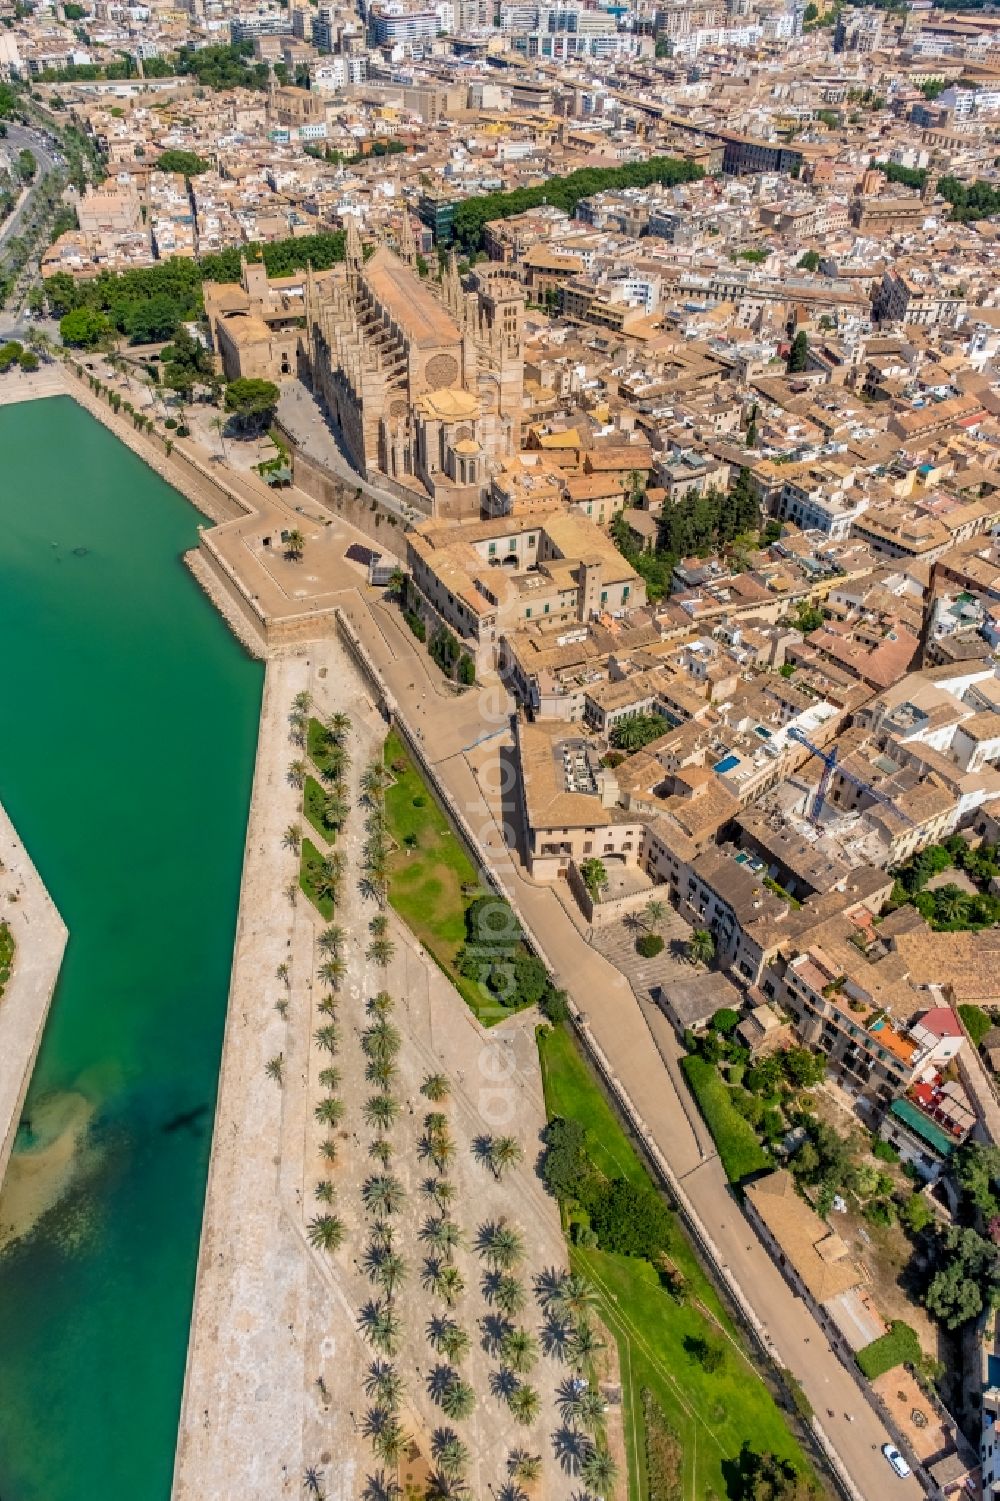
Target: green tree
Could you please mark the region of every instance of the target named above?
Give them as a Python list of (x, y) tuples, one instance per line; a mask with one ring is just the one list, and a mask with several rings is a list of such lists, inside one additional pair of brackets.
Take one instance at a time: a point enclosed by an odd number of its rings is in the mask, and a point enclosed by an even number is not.
[(787, 362), (787, 369), (789, 374), (799, 373), (806, 370), (808, 362), (808, 352), (809, 346), (807, 333), (801, 329), (795, 336), (790, 349)]
[(158, 171), (170, 173), (179, 173), (189, 179), (211, 170), (211, 164), (193, 152), (183, 150), (171, 149), (162, 153), (155, 165)]
[(69, 312), (60, 319), (59, 331), (64, 345), (74, 348), (94, 349), (109, 330), (108, 321), (103, 314), (87, 307), (80, 307)]
[(253, 378), (240, 378), (227, 384), (225, 395), (226, 410), (232, 413), (234, 422), (238, 429), (248, 436), (264, 430), (272, 421), (279, 395), (278, 387), (270, 381)]
[(579, 868), (581, 877), (588, 892), (593, 900), (598, 900), (602, 891), (607, 887), (608, 883), (607, 871), (603, 861), (597, 858), (587, 858), (582, 861)]
[(691, 963), (697, 965), (709, 965), (715, 954), (715, 942), (710, 930), (703, 928), (698, 928), (693, 930), (685, 945), (686, 955)]
[(653, 1189), (634, 1184), (622, 1177), (614, 1181), (595, 1196), (590, 1206), (591, 1225), (597, 1234), (601, 1249), (615, 1253), (654, 1260), (669, 1244), (671, 1228), (670, 1215), (659, 1196)]

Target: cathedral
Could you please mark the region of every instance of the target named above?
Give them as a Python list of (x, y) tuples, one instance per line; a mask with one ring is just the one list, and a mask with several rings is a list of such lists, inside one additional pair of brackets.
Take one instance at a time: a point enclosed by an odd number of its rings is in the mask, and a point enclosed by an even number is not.
[(473, 275), (474, 289), (464, 289), (453, 252), (441, 286), (433, 286), (416, 272), (416, 249), (408, 215), (404, 213), (399, 254), (380, 244), (366, 262), (355, 222), (349, 221), (345, 270), (320, 291), (313, 276), (306, 282), (306, 321), (313, 386), (342, 432), (355, 467), (374, 478), (373, 470), (409, 489), (422, 488), (430, 496), (437, 516), (477, 515), (495, 462), (519, 450), (523, 379), (522, 327), (523, 295), (519, 284), (502, 275)]
[(523, 383), (523, 290), (497, 267), (484, 264), (462, 282), (453, 252), (440, 284), (420, 278), (410, 218), (404, 211), (398, 254), (381, 242), (366, 261), (354, 218), (348, 222), (345, 265), (270, 282), (262, 265), (244, 266), (241, 288), (205, 285), (205, 302), (214, 341), (228, 378), (248, 374), (277, 381), (295, 374), (310, 384), (339, 430), (355, 468), (374, 482), (391, 481), (391, 487), (437, 517), (478, 516), (495, 467), (519, 450)]

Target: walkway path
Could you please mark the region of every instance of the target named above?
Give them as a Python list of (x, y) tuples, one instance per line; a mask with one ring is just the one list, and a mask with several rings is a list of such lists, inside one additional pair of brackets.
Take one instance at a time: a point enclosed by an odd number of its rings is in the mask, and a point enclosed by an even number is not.
[(66, 944), (67, 930), (6, 812), (0, 806), (0, 920), (8, 922), (16, 944), (13, 972), (0, 999), (0, 1183), (4, 1177)]

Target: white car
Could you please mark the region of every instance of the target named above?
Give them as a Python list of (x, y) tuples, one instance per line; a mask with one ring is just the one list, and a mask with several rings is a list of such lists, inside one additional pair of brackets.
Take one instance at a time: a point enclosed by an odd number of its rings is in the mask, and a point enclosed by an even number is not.
[(910, 1467), (896, 1448), (890, 1443), (885, 1443), (881, 1451), (896, 1474), (901, 1478), (908, 1478), (911, 1473)]

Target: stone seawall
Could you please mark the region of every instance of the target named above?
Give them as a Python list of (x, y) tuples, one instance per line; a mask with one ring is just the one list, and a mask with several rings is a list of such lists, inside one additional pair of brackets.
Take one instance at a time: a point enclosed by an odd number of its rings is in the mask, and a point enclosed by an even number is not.
[(253, 506), (245, 500), (221, 477), (210, 472), (201, 461), (181, 447), (183, 440), (172, 440), (171, 453), (166, 452), (166, 441), (158, 435), (137, 431), (128, 416), (117, 413), (91, 390), (85, 379), (77, 376), (71, 366), (65, 365), (65, 391), (170, 485), (184, 495), (195, 508), (216, 524), (253, 514)]
[(388, 515), (370, 496), (359, 495), (345, 482), (297, 449), (293, 456), (293, 478), (296, 486), (333, 514), (339, 516), (370, 539), (375, 546), (399, 556), (405, 554), (404, 525)]
[(0, 1183), (4, 1178), (52, 999), (68, 935), (67, 929), (5, 810), (0, 805), (0, 917), (9, 924), (16, 946), (12, 973), (0, 1002)]

